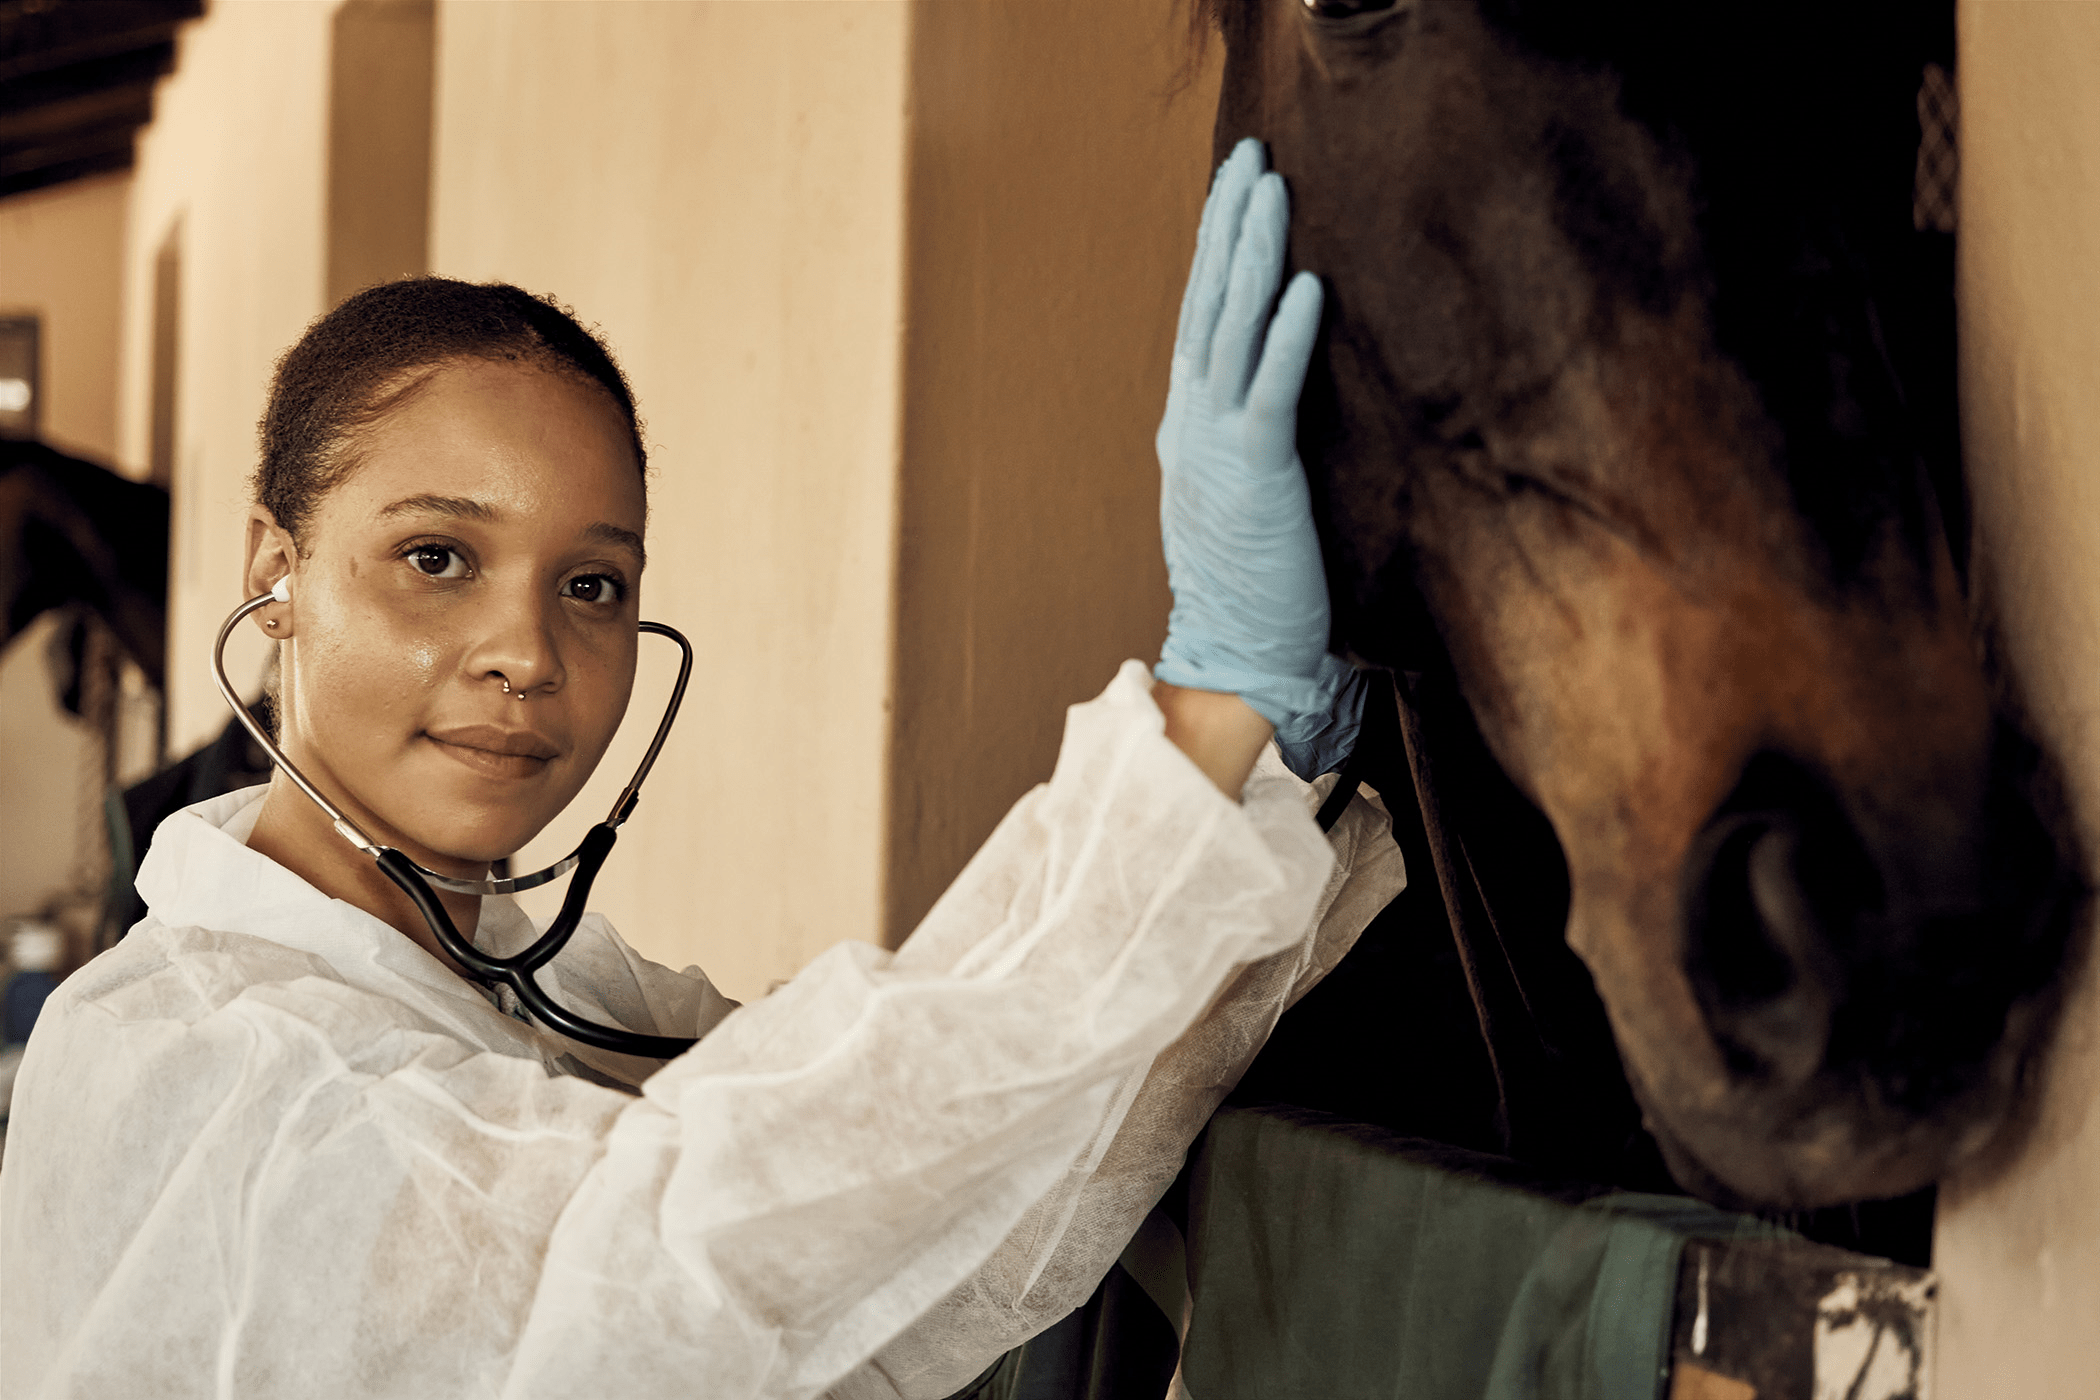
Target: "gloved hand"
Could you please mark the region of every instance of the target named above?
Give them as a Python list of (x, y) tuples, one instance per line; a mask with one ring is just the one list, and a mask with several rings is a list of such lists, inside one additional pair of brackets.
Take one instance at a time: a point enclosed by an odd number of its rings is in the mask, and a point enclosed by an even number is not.
[(1161, 531), (1174, 602), (1156, 678), (1175, 686), (1235, 693), (1273, 725), (1287, 766), (1309, 779), (1338, 765), (1354, 743), (1366, 688), (1354, 670), (1327, 653), (1330, 609), (1306, 480), (1295, 446), (1297, 406), (1321, 315), (1321, 283), (1309, 272), (1294, 277), (1269, 317), (1282, 272), (1289, 206), (1281, 177), (1267, 172), (1260, 142), (1242, 141), (1218, 172), (1205, 208), (1178, 331), (1166, 410), (1155, 441), (1162, 472)]

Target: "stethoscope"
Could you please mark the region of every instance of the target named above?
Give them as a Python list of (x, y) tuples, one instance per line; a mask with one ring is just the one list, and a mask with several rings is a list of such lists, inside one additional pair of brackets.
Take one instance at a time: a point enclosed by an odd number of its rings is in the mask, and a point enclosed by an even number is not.
[[(693, 664), (693, 651), (685, 636), (665, 624), (640, 621), (639, 631), (669, 638), (681, 648), (681, 663), (669, 703), (645, 754), (605, 820), (589, 829), (574, 853), (535, 873), (502, 879), (460, 880), (424, 868), (398, 850), (377, 843), (330, 801), (286, 756), (237, 695), (225, 672), (223, 650), (236, 625), (266, 604), (290, 601), (288, 575), (270, 590), (239, 605), (220, 629), (212, 654), (213, 675), (220, 693), (245, 729), (281, 771), (331, 819), (335, 832), (366, 856), (414, 902), (443, 949), (478, 981), (508, 985), (528, 1012), (544, 1025), (579, 1042), (620, 1053), (661, 1059), (676, 1056), (696, 1043), (692, 1038), (643, 1034), (586, 1020), (554, 1002), (537, 984), (532, 974), (552, 960), (566, 944), (580, 920), (595, 877), (637, 802), (642, 784), (664, 744), (681, 703)], [(459, 933), (431, 885), (458, 893), (482, 896), (507, 895), (538, 887), (575, 870), (556, 920), (528, 948), (508, 958), (481, 952)]]

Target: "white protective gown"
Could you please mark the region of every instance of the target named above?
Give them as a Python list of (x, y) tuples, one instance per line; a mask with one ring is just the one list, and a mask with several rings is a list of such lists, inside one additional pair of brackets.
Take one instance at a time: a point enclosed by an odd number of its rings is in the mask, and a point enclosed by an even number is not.
[[(122, 943), (68, 980), (45, 1008), (18, 1079), (0, 1189), (0, 1397), (321, 1397), (941, 1397), (1085, 1299), (1178, 1168), (1186, 1146), (1292, 997), (1329, 969), (1405, 879), (1380, 812), (1360, 797), (1328, 843), (1308, 817), (1308, 788), (1268, 762), (1233, 805), (1166, 739), (1144, 668), (1129, 662), (1101, 698), (1073, 709), (1053, 779), (1021, 800), (900, 951), (843, 942), (763, 1001), (737, 1009), (700, 975), (652, 965), (591, 916), (543, 981), (567, 1005), (639, 1031), (707, 1037), (667, 1065), (595, 1052), (513, 1019), (406, 938), (246, 848), (262, 788), (199, 804), (161, 826), (138, 881), (151, 913)], [(515, 904), (487, 900), (476, 938), (509, 952), (533, 933)]]

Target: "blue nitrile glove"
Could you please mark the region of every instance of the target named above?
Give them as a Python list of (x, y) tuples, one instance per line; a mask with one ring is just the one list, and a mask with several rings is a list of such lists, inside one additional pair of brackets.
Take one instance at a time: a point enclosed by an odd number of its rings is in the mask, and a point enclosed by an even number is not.
[(1271, 723), (1288, 767), (1308, 779), (1337, 766), (1354, 745), (1366, 688), (1355, 670), (1327, 653), (1330, 609), (1305, 475), (1295, 447), (1297, 405), (1320, 320), (1322, 296), (1319, 279), (1303, 271), (1293, 278), (1270, 318), (1284, 259), (1289, 207), (1282, 179), (1266, 169), (1260, 142), (1243, 140), (1218, 172), (1205, 208), (1175, 346), (1167, 405), (1155, 442), (1162, 470), (1161, 531), (1174, 602), (1156, 677), (1172, 685), (1236, 694)]

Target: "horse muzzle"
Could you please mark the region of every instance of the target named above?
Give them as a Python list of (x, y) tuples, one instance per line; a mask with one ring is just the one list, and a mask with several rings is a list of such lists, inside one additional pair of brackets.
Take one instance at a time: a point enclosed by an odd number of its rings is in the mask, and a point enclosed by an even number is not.
[(1722, 1083), (1693, 1092), (1631, 1064), (1652, 1125), (1686, 1186), (1749, 1203), (1795, 1209), (1899, 1195), (1927, 1184), (1996, 1135), (2014, 1104), (2023, 1070), (2048, 1023), (2049, 990), (2058, 984), (2088, 892), (2059, 835), (2038, 750), (2002, 720), (1996, 725), (1981, 799), (1964, 810), (1863, 813), (1813, 767), (1776, 751), (1757, 753), (1691, 846), (1681, 891), (1682, 969), (1718, 1058)]

